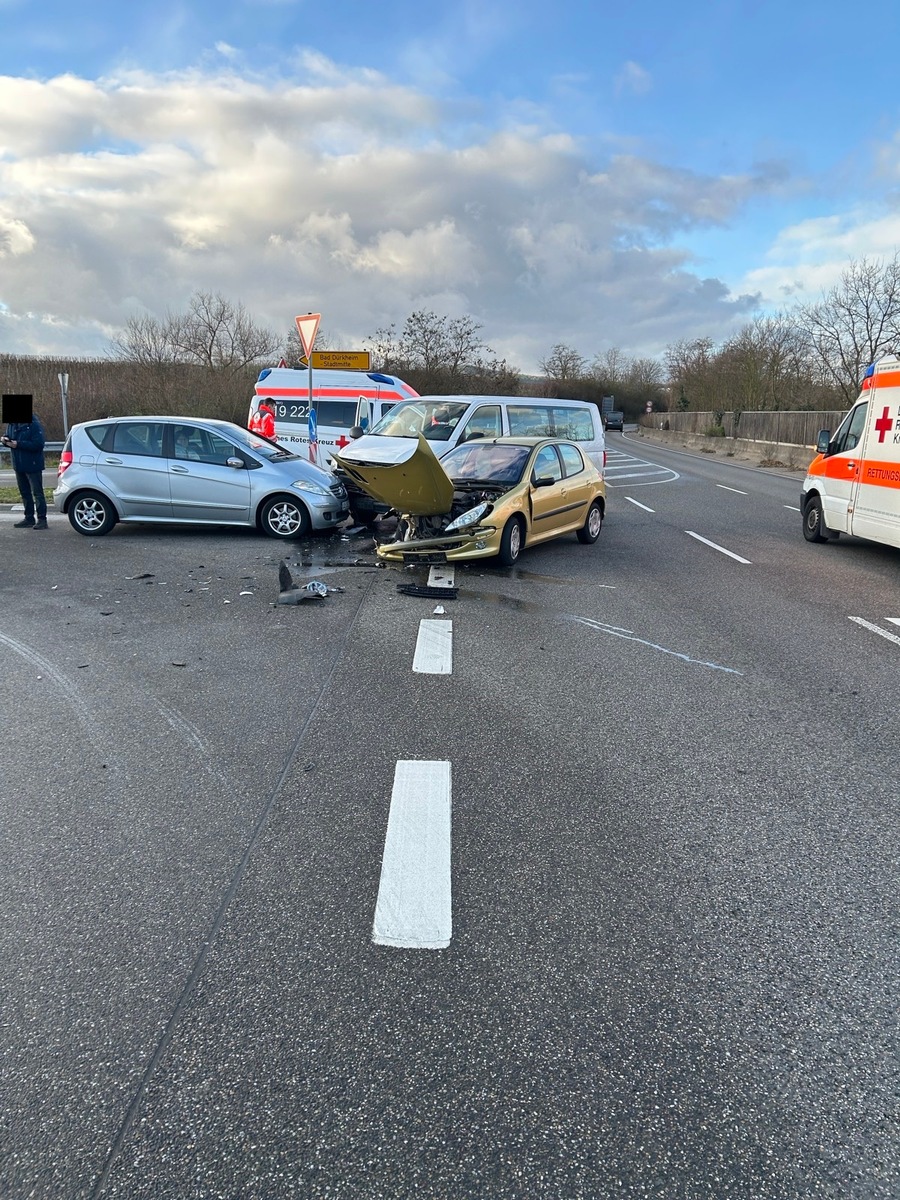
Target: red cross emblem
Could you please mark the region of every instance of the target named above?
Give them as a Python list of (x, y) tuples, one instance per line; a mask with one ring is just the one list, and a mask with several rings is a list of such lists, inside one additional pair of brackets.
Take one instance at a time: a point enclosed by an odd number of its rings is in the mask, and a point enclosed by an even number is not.
[(892, 428), (892, 422), (889, 415), (889, 411), (888, 407), (884, 407), (882, 416), (875, 422), (874, 427), (878, 432), (879, 438), (879, 443), (883, 443), (886, 435)]
[(350, 444), (350, 439), (341, 434), (339, 438), (336, 440), (335, 444), (337, 448), (342, 449), (346, 446)]

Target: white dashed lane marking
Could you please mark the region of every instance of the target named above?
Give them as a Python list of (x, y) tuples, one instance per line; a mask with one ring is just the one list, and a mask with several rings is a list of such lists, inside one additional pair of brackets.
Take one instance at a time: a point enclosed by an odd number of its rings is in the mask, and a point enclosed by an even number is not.
[(711, 541), (692, 531), (685, 531), (688, 535), (702, 543), (716, 550), (745, 565), (752, 565), (749, 560), (742, 557), (731, 551), (726, 549)]
[(420, 622), (413, 663), (413, 671), (417, 673), (440, 674), (452, 674), (452, 620), (424, 619)]
[(627, 501), (649, 513), (655, 513), (655, 510), (630, 497), (624, 497)]
[(420, 949), (443, 949), (449, 946), (452, 934), (451, 861), (451, 763), (446, 761), (401, 760), (396, 765), (372, 935), (373, 943), (399, 948)]
[(613, 488), (621, 486), (644, 486), (677, 480), (680, 476), (676, 471), (618, 451), (608, 450), (604, 475), (608, 486)]
[[(888, 631), (873, 623), (860, 617), (850, 616), (848, 619), (869, 630), (894, 643), (900, 646), (900, 636)], [(890, 622), (900, 624), (900, 619), (896, 618), (887, 618)]]

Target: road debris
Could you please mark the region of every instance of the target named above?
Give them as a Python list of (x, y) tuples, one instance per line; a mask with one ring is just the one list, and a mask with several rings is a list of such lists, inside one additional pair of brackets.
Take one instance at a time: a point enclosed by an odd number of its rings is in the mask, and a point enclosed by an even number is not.
[(458, 587), (432, 587), (427, 585), (407, 584), (397, 584), (397, 593), (411, 596), (434, 599), (456, 599), (458, 594)]

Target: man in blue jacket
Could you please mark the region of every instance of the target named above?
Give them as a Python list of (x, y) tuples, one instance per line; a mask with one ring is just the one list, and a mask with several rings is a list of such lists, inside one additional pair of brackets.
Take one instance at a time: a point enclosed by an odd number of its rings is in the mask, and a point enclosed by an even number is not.
[(24, 519), (13, 524), (18, 528), (47, 529), (47, 506), (43, 488), (42, 473), (45, 467), (44, 452), (45, 436), (44, 431), (36, 415), (32, 414), (32, 420), (27, 423), (10, 423), (2, 440), (3, 444), (11, 449), (12, 464), (15, 471), (17, 484), (24, 506)]

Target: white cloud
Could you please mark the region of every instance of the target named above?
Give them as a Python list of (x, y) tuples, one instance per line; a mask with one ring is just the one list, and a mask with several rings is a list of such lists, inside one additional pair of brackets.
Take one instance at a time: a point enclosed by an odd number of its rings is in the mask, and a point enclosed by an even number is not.
[(652, 78), (649, 72), (633, 61), (626, 61), (615, 77), (614, 88), (617, 95), (627, 94), (640, 95), (648, 93), (652, 87)]
[(0, 78), (0, 109), (10, 116), (0, 131), (0, 303), (8, 309), (0, 325), (0, 349), (28, 352), (59, 351), (60, 330), (68, 329), (73, 347), (100, 343), (139, 307), (158, 314), (182, 307), (197, 289), (222, 291), (271, 326), (287, 330), (296, 311), (322, 311), (330, 337), (346, 346), (430, 303), (452, 303), (481, 322), (486, 341), (524, 370), (532, 370), (555, 341), (573, 345), (589, 357), (611, 343), (635, 353), (656, 353), (676, 337), (728, 332), (753, 309), (752, 296), (731, 297), (719, 281), (697, 279), (675, 241), (680, 231), (729, 222), (747, 201), (773, 185), (762, 175), (711, 179), (629, 155), (615, 156), (598, 172), (572, 137), (521, 125), (460, 138), (458, 112), (370, 70), (349, 74), (319, 55), (305, 57), (307, 83), (269, 82), (251, 75), (187, 72), (157, 77), (138, 71), (95, 82), (64, 76), (45, 82)]
[(767, 264), (746, 273), (740, 287), (759, 292), (767, 305), (773, 307), (790, 303), (812, 301), (837, 282), (852, 260), (893, 258), (900, 247), (900, 211), (874, 213), (870, 208), (860, 208), (843, 213), (798, 222), (781, 231), (766, 255)]

